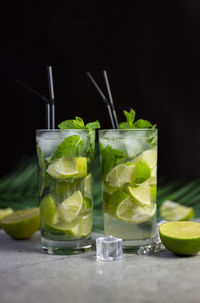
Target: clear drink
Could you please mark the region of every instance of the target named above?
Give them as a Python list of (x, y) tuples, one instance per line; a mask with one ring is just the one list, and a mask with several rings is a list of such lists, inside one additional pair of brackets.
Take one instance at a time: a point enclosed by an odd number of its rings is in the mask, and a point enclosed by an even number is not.
[(39, 174), (40, 208), (42, 244), (43, 250), (51, 254), (69, 254), (80, 253), (88, 250), (91, 246), (91, 241), (90, 236), (92, 225), (93, 193), (92, 195), (93, 179), (93, 174), (92, 170), (93, 166), (95, 137), (95, 130), (90, 130), (69, 129), (67, 130), (37, 130), (36, 134)]
[(124, 129), (122, 130), (99, 130), (100, 153), (102, 170), (102, 183), (104, 211), (104, 230), (106, 235), (110, 235), (123, 239), (123, 244), (126, 249), (131, 249), (145, 245), (150, 245), (156, 235), (157, 230), (156, 221), (156, 204), (157, 182), (157, 129)]

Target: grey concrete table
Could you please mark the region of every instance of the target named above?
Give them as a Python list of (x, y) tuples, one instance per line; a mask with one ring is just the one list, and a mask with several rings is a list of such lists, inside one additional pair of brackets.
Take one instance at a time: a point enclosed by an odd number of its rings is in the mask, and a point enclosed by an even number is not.
[(47, 303), (56, 302), (75, 303), (106, 302), (111, 303), (126, 302), (165, 303), (200, 302), (200, 256), (190, 257), (177, 257), (168, 251), (160, 252), (162, 253), (146, 256), (138, 256), (134, 254), (125, 254), (123, 261), (107, 262), (96, 262), (95, 250), (81, 255), (71, 256), (55, 256), (44, 254), (40, 249), (40, 237), (39, 233), (35, 234), (31, 239), (21, 241), (13, 240), (1, 230), (0, 235), (0, 302), (3, 303)]

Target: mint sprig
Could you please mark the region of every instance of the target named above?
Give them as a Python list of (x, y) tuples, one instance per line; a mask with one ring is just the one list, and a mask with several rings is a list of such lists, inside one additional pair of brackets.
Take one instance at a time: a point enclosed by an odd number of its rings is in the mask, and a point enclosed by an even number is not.
[(148, 121), (143, 119), (139, 119), (135, 121), (135, 118), (136, 112), (132, 109), (131, 108), (129, 112), (125, 110), (123, 112), (126, 118), (126, 121), (119, 124), (119, 128), (122, 129), (140, 129), (151, 128), (155, 128), (156, 126), (157, 125), (153, 125)]

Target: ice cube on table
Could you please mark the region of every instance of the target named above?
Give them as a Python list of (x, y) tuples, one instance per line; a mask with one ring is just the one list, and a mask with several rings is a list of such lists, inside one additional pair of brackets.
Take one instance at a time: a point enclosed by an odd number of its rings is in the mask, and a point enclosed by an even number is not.
[(123, 250), (122, 243), (123, 243), (122, 239), (120, 239), (110, 236), (106, 236), (104, 237), (100, 237), (96, 239), (96, 254), (97, 260), (106, 261), (108, 261), (119, 260), (123, 258)]
[(56, 132), (45, 132), (36, 137), (36, 141), (38, 145), (41, 149), (43, 153), (44, 157), (48, 157), (52, 155), (56, 150), (59, 144), (63, 141), (63, 137), (62, 137), (61, 133), (54, 131)]

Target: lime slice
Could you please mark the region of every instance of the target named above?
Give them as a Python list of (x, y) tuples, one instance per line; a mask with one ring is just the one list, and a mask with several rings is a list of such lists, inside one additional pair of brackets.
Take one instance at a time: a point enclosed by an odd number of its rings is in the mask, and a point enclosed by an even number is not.
[(133, 187), (129, 186), (127, 187), (127, 191), (131, 196), (136, 203), (142, 206), (149, 205), (151, 205), (151, 190), (149, 185), (145, 183), (137, 187)]
[(184, 255), (194, 255), (200, 251), (200, 224), (196, 222), (191, 222), (185, 221), (179, 222), (170, 222), (160, 225), (159, 229), (160, 237), (162, 241), (166, 248), (177, 254)]
[(45, 222), (46, 223), (51, 224), (55, 224), (57, 220), (56, 217), (57, 217), (56, 214), (57, 209), (55, 204), (54, 200), (51, 195), (47, 195), (41, 200), (40, 205), (40, 213), (41, 217)]
[(156, 205), (154, 204), (146, 206), (141, 206), (129, 195), (125, 192), (121, 190), (119, 190), (112, 195), (110, 196), (109, 201), (107, 204), (105, 211), (106, 212), (114, 216), (119, 219), (127, 222), (136, 223), (141, 223), (147, 221), (152, 218), (152, 217), (155, 213), (156, 209)]
[(91, 174), (87, 175), (82, 181), (83, 189), (84, 196), (89, 199), (92, 200), (92, 195), (93, 183), (93, 179)]
[(108, 173), (108, 174), (105, 180), (108, 185), (109, 186), (113, 188), (116, 187), (121, 187), (126, 184), (131, 184), (133, 180), (134, 172), (135, 168), (135, 164), (120, 164), (116, 166)]
[(80, 191), (78, 191), (73, 194), (73, 195), (66, 199), (59, 205), (58, 210), (60, 214), (66, 222), (70, 222), (74, 220), (79, 214), (83, 206), (83, 197)]
[(136, 160), (143, 160), (147, 163), (150, 168), (151, 169), (152, 169), (156, 166), (157, 162), (157, 150), (155, 149), (150, 149), (152, 150), (147, 150), (142, 153), (142, 155), (140, 155), (137, 159), (133, 160), (134, 163), (138, 161)]
[(4, 209), (0, 209), (0, 229), (1, 227), (1, 219), (6, 216), (12, 213), (13, 213), (13, 209), (11, 208), (8, 208)]
[(192, 219), (194, 216), (194, 211), (192, 207), (187, 207), (180, 204), (172, 201), (166, 200), (162, 205), (160, 208), (160, 214), (165, 220), (172, 221), (186, 221)]
[(138, 185), (145, 182), (147, 180), (151, 177), (151, 170), (147, 162), (142, 159), (138, 161), (135, 167), (133, 183), (134, 185)]
[(51, 164), (49, 165), (47, 170), (48, 174), (57, 179), (61, 179), (76, 178), (81, 178), (87, 175), (87, 158), (82, 157), (70, 159), (66, 157), (63, 157), (56, 160)]
[(130, 198), (128, 198), (119, 205), (117, 209), (117, 217), (122, 220), (125, 221), (133, 223), (140, 223), (145, 222), (151, 219), (155, 213), (156, 209), (156, 205), (148, 206), (141, 207), (136, 205), (134, 201)]
[(30, 237), (38, 230), (40, 226), (40, 222), (39, 209), (37, 208), (30, 208), (32, 209), (20, 210), (15, 212), (3, 218), (2, 218), (1, 222), (2, 226), (6, 233), (13, 237), (17, 239), (25, 239)]
[(92, 225), (92, 214), (88, 214), (88, 215), (83, 217), (82, 220), (79, 225), (79, 229), (80, 237), (84, 237), (90, 234), (91, 233)]

